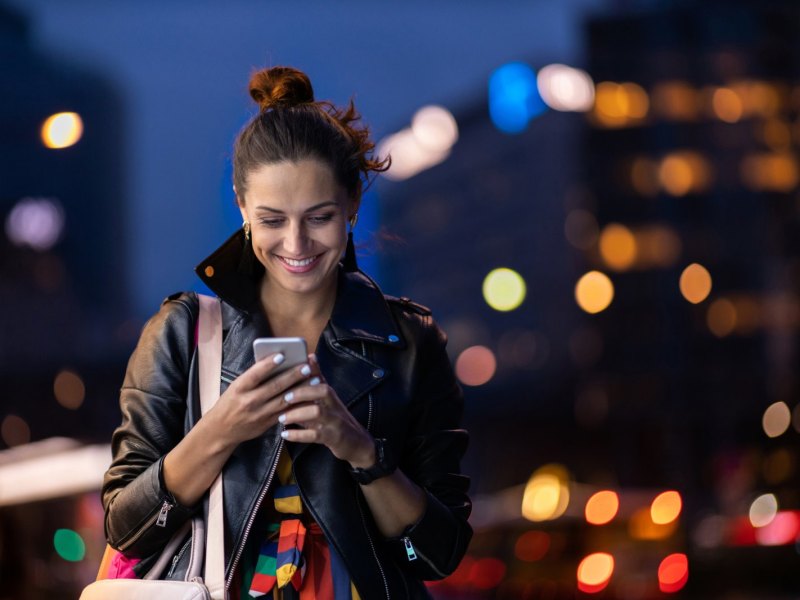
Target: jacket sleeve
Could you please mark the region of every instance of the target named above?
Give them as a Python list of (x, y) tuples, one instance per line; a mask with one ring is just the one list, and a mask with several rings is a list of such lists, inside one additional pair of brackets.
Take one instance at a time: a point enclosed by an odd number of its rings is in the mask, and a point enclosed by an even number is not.
[(120, 395), (121, 424), (112, 435), (112, 462), (104, 477), (102, 495), (105, 517), (105, 533), (109, 544), (129, 556), (144, 557), (161, 550), (172, 535), (194, 511), (194, 507), (180, 506), (164, 484), (162, 474), (163, 458), (183, 436), (191, 358), (194, 347), (194, 326), (197, 310), (196, 297), (185, 294), (178, 297), (172, 296), (163, 302), (160, 311), (146, 323), (136, 348), (130, 359)]
[[(463, 394), (457, 382), (446, 349), (446, 336), (428, 314), (425, 318), (424, 338), (418, 356), (419, 377), (411, 404), (412, 412), (409, 433), (399, 465), (404, 473), (423, 488), (427, 496), (426, 508), (421, 518), (409, 527), (399, 536), (387, 540), (398, 563), (407, 567), (418, 577), (425, 580), (441, 579), (455, 571), (466, 551), (473, 532), (467, 520), (471, 511), (471, 502), (467, 494), (470, 479), (461, 473), (460, 462), (468, 444), (468, 433), (460, 427), (463, 409)], [(409, 561), (409, 541), (417, 558)]]

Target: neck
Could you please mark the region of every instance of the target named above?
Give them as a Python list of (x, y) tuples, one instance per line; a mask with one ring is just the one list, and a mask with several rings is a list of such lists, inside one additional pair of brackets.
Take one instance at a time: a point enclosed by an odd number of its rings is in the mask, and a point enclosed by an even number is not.
[(266, 273), (262, 280), (260, 294), (261, 304), (271, 324), (281, 323), (286, 324), (301, 324), (322, 321), (326, 322), (330, 317), (335, 302), (337, 286), (337, 277), (335, 273), (326, 287), (313, 293), (295, 293), (272, 285)]

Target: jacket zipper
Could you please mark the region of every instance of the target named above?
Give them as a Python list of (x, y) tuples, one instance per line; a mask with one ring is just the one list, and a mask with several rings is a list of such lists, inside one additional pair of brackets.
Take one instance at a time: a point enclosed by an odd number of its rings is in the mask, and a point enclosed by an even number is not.
[[(366, 517), (364, 513), (361, 500), (357, 493), (357, 502), (364, 529), (367, 535), (372, 553), (377, 565), (383, 581), (387, 600), (390, 600), (390, 595), (389, 588), (385, 573), (379, 558), (369, 529), (367, 524)], [(367, 431), (371, 433), (373, 413), (373, 397), (371, 391), (368, 395), (368, 416)], [(366, 347), (363, 341), (361, 343), (362, 356), (367, 357)]]
[(166, 527), (166, 514), (175, 506), (167, 499), (165, 499), (160, 507), (158, 512), (153, 514), (147, 521), (132, 537), (119, 547), (120, 552), (123, 552), (140, 539), (145, 532), (154, 524), (156, 524), (161, 527)]
[(284, 443), (283, 437), (281, 438), (266, 482), (260, 493), (253, 510), (250, 515), (247, 522), (241, 544), (239, 546), (233, 560), (227, 580), (225, 585), (226, 589), (230, 588), (234, 574), (242, 553), (254, 521), (263, 500), (270, 486), (277, 468), (278, 462)]
[(173, 574), (180, 560), (188, 547), (191, 545), (192, 541), (191, 532), (190, 537), (184, 544), (176, 556), (172, 559), (172, 564), (165, 578), (165, 579), (169, 579)]
[(408, 536), (402, 538), (405, 548), (409, 562), (417, 559), (417, 554), (416, 556), (415, 550), (411, 541)]

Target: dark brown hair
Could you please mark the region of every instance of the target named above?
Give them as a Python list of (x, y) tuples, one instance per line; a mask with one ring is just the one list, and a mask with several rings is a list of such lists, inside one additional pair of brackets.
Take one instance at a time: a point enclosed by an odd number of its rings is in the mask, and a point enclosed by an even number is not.
[(315, 101), (311, 82), (305, 73), (290, 67), (274, 67), (253, 72), (249, 85), (250, 96), (259, 104), (260, 112), (245, 125), (236, 138), (233, 151), (233, 178), (239, 201), (243, 203), (248, 173), (264, 165), (286, 161), (295, 162), (308, 158), (316, 158), (330, 165), (337, 180), (352, 198), (360, 199), (363, 188), (370, 183), (370, 174), (388, 170), (389, 159), (381, 160), (372, 156), (375, 145), (369, 138), (369, 127), (356, 123), (360, 118), (351, 99), (346, 109), (341, 109), (326, 101)]

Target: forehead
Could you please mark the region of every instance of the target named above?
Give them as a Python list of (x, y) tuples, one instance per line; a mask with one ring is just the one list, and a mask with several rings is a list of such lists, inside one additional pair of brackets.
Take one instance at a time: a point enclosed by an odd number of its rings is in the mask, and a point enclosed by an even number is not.
[(346, 196), (342, 187), (337, 183), (332, 169), (327, 163), (314, 159), (306, 159), (296, 162), (283, 162), (263, 165), (247, 174), (246, 204), (254, 206), (262, 203), (271, 207), (283, 209), (316, 204), (323, 201), (344, 200)]

